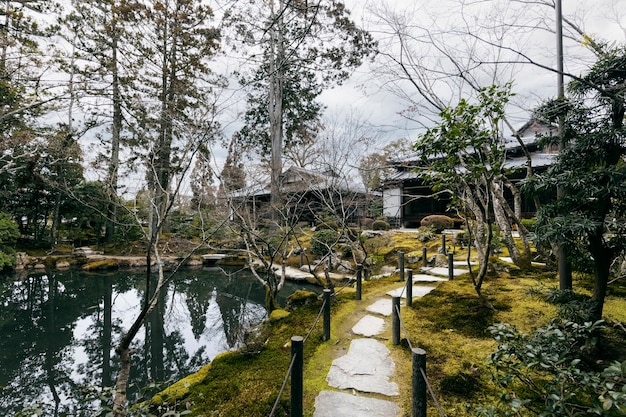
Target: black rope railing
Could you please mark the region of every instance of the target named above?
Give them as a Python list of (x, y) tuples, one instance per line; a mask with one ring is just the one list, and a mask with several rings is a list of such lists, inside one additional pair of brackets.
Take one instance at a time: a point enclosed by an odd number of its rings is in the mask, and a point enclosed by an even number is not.
[(316, 318), (314, 321), (313, 325), (312, 325), (304, 339), (305, 343), (312, 333), (320, 319), (324, 311), (324, 309), (326, 305), (327, 300), (324, 300)]
[(433, 400), (438, 410), (441, 417), (446, 417), (446, 416), (441, 407), (430, 383), (424, 370), (420, 368), (420, 372), (424, 381)]
[(281, 388), (273, 406), (273, 407), (269, 415), (269, 417), (273, 417), (278, 405), (281, 398), (283, 394), (290, 376), (292, 372), (294, 364), (295, 364), (296, 358), (294, 355), (291, 360), (291, 362), (286, 375), (283, 381)]
[[(278, 405), (286, 387), (287, 383), (289, 379), (292, 374), (296, 360), (296, 356), (292, 354), (292, 359), (284, 379), (280, 390), (275, 401), (271, 411), (268, 417), (273, 417), (277, 409)], [(327, 299), (324, 300), (315, 320), (314, 321), (302, 343), (306, 342), (316, 327), (324, 311), (327, 306)]]
[[(413, 354), (417, 351), (423, 352), (424, 360), (425, 362), (425, 353), (423, 350), (414, 348), (408, 332), (402, 319), (399, 304), (399, 302), (393, 302), (392, 300), (393, 312), (393, 318), (398, 324), (397, 328), (401, 328), (404, 333), (408, 345)], [(420, 375), (441, 417), (446, 417), (446, 415), (443, 411), (425, 372), (425, 363), (423, 367), (419, 367)], [(397, 341), (399, 345), (399, 335), (392, 335), (392, 340)], [(399, 297), (392, 297), (399, 299)], [(425, 416), (425, 411), (423, 415)]]
[(335, 290), (332, 296), (336, 296), (342, 291), (346, 288), (352, 285), (356, 280), (356, 278), (351, 278), (347, 280), (346, 281), (342, 286), (341, 285), (337, 291), (336, 287)]

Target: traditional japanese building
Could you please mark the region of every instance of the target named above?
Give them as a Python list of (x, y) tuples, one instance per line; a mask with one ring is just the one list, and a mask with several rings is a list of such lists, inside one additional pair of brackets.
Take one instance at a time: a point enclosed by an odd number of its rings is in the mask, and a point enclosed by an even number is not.
[[(395, 169), (394, 173), (382, 181), (383, 212), (389, 223), (397, 227), (419, 227), (421, 219), (432, 214), (442, 214), (453, 216), (448, 210), (451, 195), (446, 190), (438, 193), (433, 191), (432, 186), (418, 175), (418, 169), (424, 168), (418, 154), (414, 154), (405, 158), (389, 161)], [(534, 172), (540, 172), (546, 169), (551, 163), (558, 150), (556, 145), (542, 145), (539, 140), (541, 136), (556, 136), (556, 128), (531, 119), (509, 138), (503, 139), (505, 143), (506, 158), (504, 166), (507, 177), (515, 183), (525, 179), (527, 175), (527, 168), (529, 159)], [(522, 217), (532, 217), (537, 210), (531, 198), (522, 198)], [(542, 199), (550, 198), (542, 195)]]

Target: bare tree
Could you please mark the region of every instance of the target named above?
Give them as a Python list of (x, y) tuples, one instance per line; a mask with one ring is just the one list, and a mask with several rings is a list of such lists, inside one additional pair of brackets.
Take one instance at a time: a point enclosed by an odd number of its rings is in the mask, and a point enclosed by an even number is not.
[[(529, 64), (555, 72), (540, 50), (536, 58), (531, 58), (528, 45), (553, 33), (553, 20), (546, 18), (545, 8), (554, 4), (548, 1), (514, 4), (493, 0), (487, 6), (481, 2), (449, 1), (430, 10), (422, 8), (400, 13), (383, 4), (373, 11), (381, 28), (380, 42), (383, 47), (379, 54), (377, 72), (385, 87), (406, 101), (406, 110), (403, 115), (417, 124), (428, 127), (437, 119), (437, 115), (463, 99), (471, 100), (484, 87), (496, 84), (503, 85), (533, 68)], [(530, 248), (527, 231), (521, 221), (519, 206), (520, 190), (503, 172), (490, 183), (493, 209), (497, 223), (513, 260), (521, 266), (530, 263)], [(514, 127), (513, 111), (502, 116), (500, 123), (507, 127), (526, 157), (526, 178), (533, 178), (534, 170), (530, 153)], [(569, 38), (581, 40), (584, 33), (571, 19), (566, 33)], [(512, 234), (512, 225), (518, 229), (523, 243), (523, 254), (516, 246)], [(436, 12), (437, 7), (446, 7), (448, 17), (454, 15), (454, 19), (443, 19)], [(507, 202), (505, 191), (514, 195), (514, 205)], [(518, 100), (517, 106), (523, 108), (525, 103)], [(535, 205), (539, 208), (539, 201), (535, 197)]]

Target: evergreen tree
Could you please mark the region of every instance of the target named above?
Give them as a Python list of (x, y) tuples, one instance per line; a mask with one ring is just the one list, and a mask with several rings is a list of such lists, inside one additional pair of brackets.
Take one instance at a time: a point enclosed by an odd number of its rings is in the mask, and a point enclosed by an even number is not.
[(300, 141), (307, 140), (316, 133), (323, 106), (316, 100), (324, 89), (347, 78), (352, 70), (360, 65), (365, 57), (371, 54), (375, 45), (370, 35), (356, 26), (350, 18), (350, 13), (341, 2), (330, 0), (313, 3), (302, 1), (271, 0), (246, 2), (245, 6), (238, 5), (227, 13), (226, 18), (249, 49), (250, 59), (254, 64), (249, 71), (240, 73), (241, 82), (248, 88), (248, 109), (245, 116), (246, 126), (241, 130), (242, 142), (261, 150), (264, 155), (269, 155), (271, 171), (270, 176), (272, 205), (277, 208), (280, 200), (279, 178), (282, 172), (282, 160), (284, 148)]
[(626, 225), (623, 220), (626, 215), (626, 145), (626, 133), (624, 126), (626, 79), (626, 47), (610, 47), (603, 45), (604, 51), (596, 62), (585, 75), (569, 83), (569, 90), (573, 98), (569, 100), (556, 100), (546, 103), (536, 111), (537, 115), (552, 123), (561, 117), (564, 124), (562, 136), (566, 145), (547, 172), (530, 183), (539, 191), (552, 191), (559, 187), (563, 189), (563, 196), (553, 203), (544, 205), (538, 213), (537, 235), (540, 241), (560, 243), (565, 249), (570, 259), (588, 259), (595, 277), (592, 299), (596, 304), (594, 315), (597, 320), (601, 318), (609, 281), (611, 266), (619, 256), (623, 256), (626, 248)]

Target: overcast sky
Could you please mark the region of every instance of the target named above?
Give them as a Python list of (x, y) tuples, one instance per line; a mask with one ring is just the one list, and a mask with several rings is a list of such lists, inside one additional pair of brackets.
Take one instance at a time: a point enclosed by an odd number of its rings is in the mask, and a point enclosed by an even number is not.
[[(345, 0), (355, 19), (381, 39), (388, 37), (388, 27), (380, 24), (380, 20), (373, 11), (384, 8), (408, 17), (407, 23), (442, 29), (464, 27), (462, 22), (474, 18), (478, 24), (483, 19), (501, 20), (516, 25), (527, 23), (535, 24), (544, 17), (547, 26), (553, 27), (555, 16), (554, 10), (547, 7), (534, 7), (511, 0), (436, 0)], [(424, 128), (398, 115), (409, 104), (385, 89), (379, 76), (371, 72), (375, 64), (362, 67), (345, 86), (327, 91), (321, 97), (331, 112), (341, 112), (350, 107), (355, 107), (373, 124), (384, 129), (387, 139), (413, 137)], [(625, 42), (626, 12), (626, 0), (563, 0), (563, 16), (581, 26), (584, 31), (593, 37), (621, 43)], [(556, 96), (557, 77), (554, 73), (528, 64), (518, 64), (508, 69), (516, 95), (515, 104), (508, 109), (518, 128), (526, 121), (530, 110), (544, 99)], [(542, 64), (554, 68), (556, 64), (556, 36), (545, 31), (524, 31), (518, 36), (514, 30), (505, 35), (513, 37), (503, 41), (505, 46), (518, 49)], [(581, 44), (565, 39), (565, 70), (578, 75), (592, 62), (593, 56)], [(411, 86), (407, 85), (406, 91), (416, 95)]]

